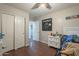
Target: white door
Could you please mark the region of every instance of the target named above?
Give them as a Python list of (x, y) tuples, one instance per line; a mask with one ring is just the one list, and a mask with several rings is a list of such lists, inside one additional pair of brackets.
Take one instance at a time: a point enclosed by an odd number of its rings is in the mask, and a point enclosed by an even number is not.
[(39, 22), (37, 21), (35, 21), (33, 25), (33, 31), (34, 35), (33, 40), (39, 41)]
[[(29, 24), (29, 39), (32, 41), (32, 40), (39, 41), (39, 22), (37, 21), (30, 21)], [(32, 39), (30, 39), (30, 38), (31, 38)]]
[(35, 24), (36, 25), (35, 28), (36, 30), (35, 33), (36, 31), (35, 38), (38, 42), (39, 40), (39, 21), (36, 21)]
[(16, 16), (15, 19), (15, 49), (20, 48), (24, 46), (24, 40), (25, 42), (24, 37), (24, 17), (18, 16)]
[(4, 52), (9, 51), (13, 49), (13, 42), (14, 36), (13, 38), (14, 33), (14, 29), (13, 31), (14, 25), (14, 16), (5, 14), (2, 14), (2, 31), (5, 35), (4, 38), (3, 43), (6, 43), (4, 44), (5, 48), (4, 50), (3, 48)]
[(33, 23), (31, 22), (29, 22), (29, 41), (32, 42), (33, 40)]

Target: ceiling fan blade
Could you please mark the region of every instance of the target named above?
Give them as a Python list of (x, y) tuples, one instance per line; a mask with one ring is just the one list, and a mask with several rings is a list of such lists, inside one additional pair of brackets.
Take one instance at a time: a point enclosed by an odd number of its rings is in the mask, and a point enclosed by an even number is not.
[(52, 8), (49, 3), (46, 3), (46, 8), (51, 9)]
[(39, 7), (40, 3), (36, 3), (32, 8), (33, 9), (35, 9)]

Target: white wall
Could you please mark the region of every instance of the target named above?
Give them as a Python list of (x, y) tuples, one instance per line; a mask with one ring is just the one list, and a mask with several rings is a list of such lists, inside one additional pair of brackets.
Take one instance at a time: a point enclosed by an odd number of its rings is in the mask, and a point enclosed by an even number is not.
[(26, 45), (28, 45), (29, 44), (28, 39), (29, 34), (28, 36), (29, 32), (29, 13), (24, 11), (11, 6), (3, 4), (0, 4), (0, 15), (1, 13), (4, 14), (8, 14), (16, 16), (23, 16), (25, 18), (26, 22), (26, 34), (25, 32), (26, 36)]
[(63, 10), (60, 10), (56, 12), (49, 13), (49, 14), (38, 18), (38, 19), (40, 23), (40, 36), (39, 34), (40, 38), (40, 41), (46, 43), (47, 43), (48, 37), (48, 31), (42, 31), (42, 24), (41, 20), (48, 18), (52, 18), (53, 21), (51, 22), (53, 22), (52, 27), (53, 31), (52, 29), (52, 33), (56, 33), (57, 32), (63, 34), (63, 28), (66, 27), (79, 27), (79, 18), (75, 19), (66, 20), (65, 17), (79, 14), (79, 6), (75, 6), (73, 7), (67, 8)]

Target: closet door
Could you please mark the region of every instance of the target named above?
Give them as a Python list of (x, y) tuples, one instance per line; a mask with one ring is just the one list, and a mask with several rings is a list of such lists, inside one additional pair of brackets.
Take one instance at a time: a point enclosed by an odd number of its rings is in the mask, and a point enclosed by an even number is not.
[(24, 47), (24, 43), (25, 45), (24, 40), (25, 42), (24, 37), (24, 17), (18, 16), (16, 16), (15, 19), (15, 49), (19, 48)]
[(1, 13), (0, 16), (0, 33), (1, 31), (1, 26), (2, 28), (1, 24), (2, 26), (1, 17)]
[(13, 49), (13, 45), (14, 33), (14, 16), (5, 14), (2, 14), (2, 31), (5, 35), (4, 38), (4, 42), (2, 42), (6, 44), (4, 44), (5, 46), (4, 52), (9, 51)]

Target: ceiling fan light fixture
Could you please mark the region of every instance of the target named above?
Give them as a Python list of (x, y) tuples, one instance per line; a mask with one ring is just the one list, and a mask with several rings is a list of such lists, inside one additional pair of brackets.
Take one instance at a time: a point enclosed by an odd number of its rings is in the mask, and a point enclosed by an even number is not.
[(31, 8), (33, 9), (42, 8), (46, 8), (51, 9), (51, 5), (50, 7), (49, 3), (37, 3)]
[(46, 8), (46, 4), (44, 3), (43, 3), (39, 5), (39, 8)]

